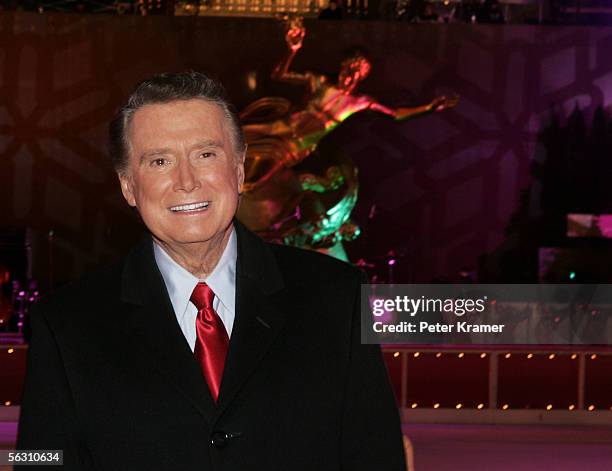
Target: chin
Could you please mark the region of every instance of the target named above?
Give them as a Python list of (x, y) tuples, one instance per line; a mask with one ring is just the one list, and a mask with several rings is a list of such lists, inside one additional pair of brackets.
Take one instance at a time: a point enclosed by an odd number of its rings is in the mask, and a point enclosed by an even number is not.
[(209, 241), (214, 238), (216, 233), (210, 232), (205, 232), (207, 233), (187, 234), (184, 233), (175, 239), (174, 239), (177, 243), (182, 244), (192, 244), (203, 243)]
[(212, 230), (212, 228), (208, 228), (205, 230), (195, 230), (191, 231), (187, 230), (181, 231), (180, 234), (176, 234), (176, 237), (171, 237), (176, 243), (185, 244), (190, 244), (207, 242), (218, 237), (222, 237), (225, 233), (225, 225), (223, 228), (219, 227), (214, 228), (217, 230)]

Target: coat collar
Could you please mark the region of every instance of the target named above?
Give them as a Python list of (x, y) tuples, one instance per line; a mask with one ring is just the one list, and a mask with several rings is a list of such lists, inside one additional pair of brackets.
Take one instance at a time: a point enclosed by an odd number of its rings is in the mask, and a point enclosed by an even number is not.
[(234, 221), (237, 236), (238, 252), (236, 275), (236, 314), (218, 402), (214, 403), (199, 367), (180, 329), (162, 277), (155, 262), (151, 237), (147, 234), (128, 256), (123, 267), (121, 286), (121, 300), (130, 306), (123, 324), (135, 344), (142, 347), (145, 352), (145, 357), (153, 361), (160, 373), (183, 394), (211, 425), (216, 421), (236, 397), (267, 351), (284, 323), (284, 317), (282, 313), (284, 281), (274, 255), (266, 243), (246, 229), (240, 222)]
[[(282, 289), (284, 285), (282, 276), (273, 254), (267, 244), (238, 221), (233, 221), (236, 232), (238, 245), (237, 270), (237, 279), (241, 278), (253, 283), (264, 295), (270, 295)], [(122, 274), (121, 297), (123, 301), (134, 304), (142, 305), (151, 297), (150, 287), (159, 287), (159, 283), (163, 283), (163, 279), (155, 262), (151, 236), (147, 233), (127, 257)]]

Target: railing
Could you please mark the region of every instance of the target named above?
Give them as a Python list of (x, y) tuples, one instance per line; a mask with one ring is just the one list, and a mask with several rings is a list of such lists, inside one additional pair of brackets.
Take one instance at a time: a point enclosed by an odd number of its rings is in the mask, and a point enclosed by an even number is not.
[[(612, 420), (612, 391), (607, 388), (603, 393), (608, 395), (610, 404), (595, 404), (586, 397), (587, 382), (594, 380), (589, 375), (589, 362), (602, 362), (600, 369), (607, 376), (606, 371), (612, 361), (612, 351), (589, 347), (564, 347), (547, 349), (522, 347), (497, 348), (471, 346), (464, 348), (445, 348), (438, 346), (408, 347), (384, 346), (383, 348), (394, 384), (403, 421), (410, 423), (490, 423), (609, 424)], [(572, 364), (570, 372), (573, 379), (572, 390), (565, 391), (569, 399), (564, 405), (552, 403), (533, 408), (515, 407), (500, 399), (500, 363), (511, 358), (524, 360), (522, 368), (527, 369), (530, 361), (538, 356), (548, 361), (564, 359)], [(486, 370), (487, 386), (486, 396), (477, 398), (470, 405), (463, 401), (441, 403), (435, 400), (436, 391), (432, 391), (431, 398), (416, 400), (411, 393), (412, 388), (425, 378), (411, 376), (409, 363), (423, 360), (427, 355), (440, 361), (438, 368), (431, 368), (429, 376), (444, 374), (443, 362), (445, 357), (464, 358), (468, 355), (480, 357)], [(446, 387), (448, 391), (454, 391), (465, 385), (448, 383)], [(554, 378), (542, 374), (541, 380), (543, 384)], [(529, 394), (529, 384), (524, 384), (525, 394)], [(392, 362), (399, 362), (399, 368), (393, 367)]]
[(196, 15), (209, 16), (225, 16), (229, 15), (244, 16), (273, 16), (279, 14), (296, 14), (308, 17), (316, 16), (321, 8), (325, 8), (327, 2), (324, 0), (206, 0), (198, 2), (177, 2), (175, 8), (175, 14), (182, 16)]

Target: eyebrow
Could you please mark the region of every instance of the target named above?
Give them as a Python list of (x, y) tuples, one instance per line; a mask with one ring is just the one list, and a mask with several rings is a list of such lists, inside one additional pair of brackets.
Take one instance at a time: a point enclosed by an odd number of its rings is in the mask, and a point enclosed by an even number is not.
[(213, 139), (207, 139), (205, 140), (199, 141), (192, 146), (192, 149), (206, 147), (212, 147), (223, 148), (223, 143)]
[[(211, 139), (207, 139), (205, 140), (199, 141), (192, 145), (190, 149), (194, 149), (206, 147), (210, 147), (223, 148), (223, 144), (217, 140)], [(148, 150), (141, 154), (140, 160), (159, 155), (164, 155), (172, 152), (171, 148), (160, 148)]]
[(146, 151), (142, 153), (140, 159), (141, 161), (149, 157), (166, 154), (170, 152), (170, 148), (161, 148), (157, 149), (154, 149)]

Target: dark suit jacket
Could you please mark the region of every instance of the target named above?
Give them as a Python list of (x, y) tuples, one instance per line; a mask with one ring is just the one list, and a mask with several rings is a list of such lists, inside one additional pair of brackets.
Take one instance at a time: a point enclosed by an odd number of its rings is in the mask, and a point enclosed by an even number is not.
[(100, 271), (57, 291), (39, 304), (32, 316), (33, 331), (18, 436), (18, 449), (64, 449), (64, 470), (133, 471), (248, 471), (405, 470), (398, 415), (379, 347), (360, 344), (359, 311), (360, 273), (349, 265), (316, 253), (265, 243), (237, 223), (238, 246), (236, 298), (236, 316), (218, 403), (214, 404), (199, 368), (177, 322), (166, 288), (155, 262), (150, 237), (135, 248), (121, 265)]

